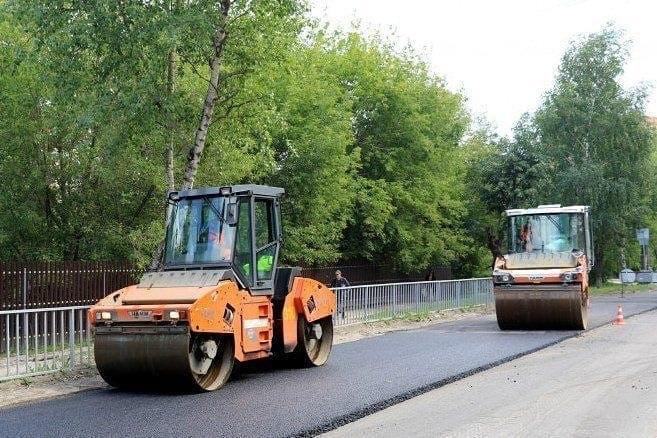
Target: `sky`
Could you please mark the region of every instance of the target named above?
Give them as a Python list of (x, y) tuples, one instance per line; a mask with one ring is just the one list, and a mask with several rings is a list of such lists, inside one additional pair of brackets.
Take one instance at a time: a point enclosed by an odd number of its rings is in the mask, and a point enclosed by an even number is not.
[(622, 81), (627, 87), (647, 82), (651, 87), (646, 113), (657, 117), (657, 2), (650, 0), (449, 0), (311, 0), (312, 14), (335, 28), (349, 30), (356, 21), (364, 32), (394, 33), (400, 40), (400, 47), (408, 43), (424, 54), (433, 72), (445, 79), (449, 88), (467, 96), (469, 110), (476, 117), (482, 116), (502, 135), (509, 135), (520, 116), (537, 108), (545, 92), (551, 88), (561, 57), (571, 41), (580, 35), (598, 31), (609, 21), (625, 32), (625, 37), (631, 41), (630, 55)]

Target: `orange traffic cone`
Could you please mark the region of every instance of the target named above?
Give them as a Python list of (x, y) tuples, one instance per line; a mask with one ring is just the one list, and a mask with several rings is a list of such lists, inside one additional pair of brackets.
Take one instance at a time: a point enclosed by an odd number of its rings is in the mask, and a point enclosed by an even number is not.
[(625, 322), (621, 305), (618, 305), (618, 308), (616, 317), (612, 322), (613, 325), (623, 325), (626, 323)]

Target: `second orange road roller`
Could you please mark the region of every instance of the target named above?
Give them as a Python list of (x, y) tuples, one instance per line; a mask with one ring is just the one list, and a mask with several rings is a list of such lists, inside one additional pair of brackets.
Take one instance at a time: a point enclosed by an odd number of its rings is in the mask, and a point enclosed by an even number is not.
[(278, 267), (282, 238), (280, 201), (284, 191), (280, 188), (256, 185), (236, 185), (173, 192), (169, 194), (169, 217), (162, 270), (144, 274), (138, 284), (119, 290), (105, 297), (89, 310), (89, 319), (93, 325), (95, 362), (102, 378), (112, 386), (210, 391), (222, 387), (230, 377), (235, 361), (245, 362), (277, 355), (291, 359), (303, 366), (322, 366), (331, 352), (333, 337), (333, 317), (337, 299), (332, 291), (319, 282), (301, 276), (299, 267)]
[(589, 206), (576, 206), (562, 207), (556, 204), (527, 209), (512, 209), (505, 212), (507, 219), (507, 254), (496, 259), (493, 271), (495, 306), (498, 324), (501, 330), (516, 329), (543, 329), (584, 330), (587, 326), (589, 299), (589, 273), (594, 264), (590, 211)]

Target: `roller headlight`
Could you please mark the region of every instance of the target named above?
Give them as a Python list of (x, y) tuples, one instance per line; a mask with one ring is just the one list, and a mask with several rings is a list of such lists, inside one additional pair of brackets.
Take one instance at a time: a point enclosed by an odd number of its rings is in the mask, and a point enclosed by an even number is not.
[(169, 312), (169, 318), (172, 320), (179, 320), (180, 318), (180, 312), (175, 310)]
[(101, 315), (101, 319), (107, 321), (112, 319), (111, 313), (109, 312), (101, 312), (100, 315)]
[(580, 274), (579, 272), (566, 272), (561, 275), (562, 280), (565, 282), (572, 282), (577, 281), (581, 279)]
[(499, 283), (511, 283), (513, 282), (513, 278), (510, 274), (506, 273), (500, 273), (495, 275), (494, 276), (494, 282)]

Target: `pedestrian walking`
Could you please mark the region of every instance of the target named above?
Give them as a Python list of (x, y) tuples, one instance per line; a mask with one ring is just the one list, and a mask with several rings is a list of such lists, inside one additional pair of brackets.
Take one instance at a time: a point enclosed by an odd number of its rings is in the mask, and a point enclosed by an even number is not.
[(331, 288), (345, 287), (349, 287), (350, 285), (349, 281), (344, 277), (343, 278), (341, 271), (336, 269), (335, 273), (335, 277), (332, 281), (331, 284)]
[[(336, 288), (349, 287), (350, 285), (349, 281), (343, 276), (340, 270), (335, 270), (335, 278), (331, 282), (330, 286), (335, 289)], [(337, 291), (336, 294), (337, 295), (338, 313), (343, 320), (345, 319), (345, 296), (343, 291)]]

